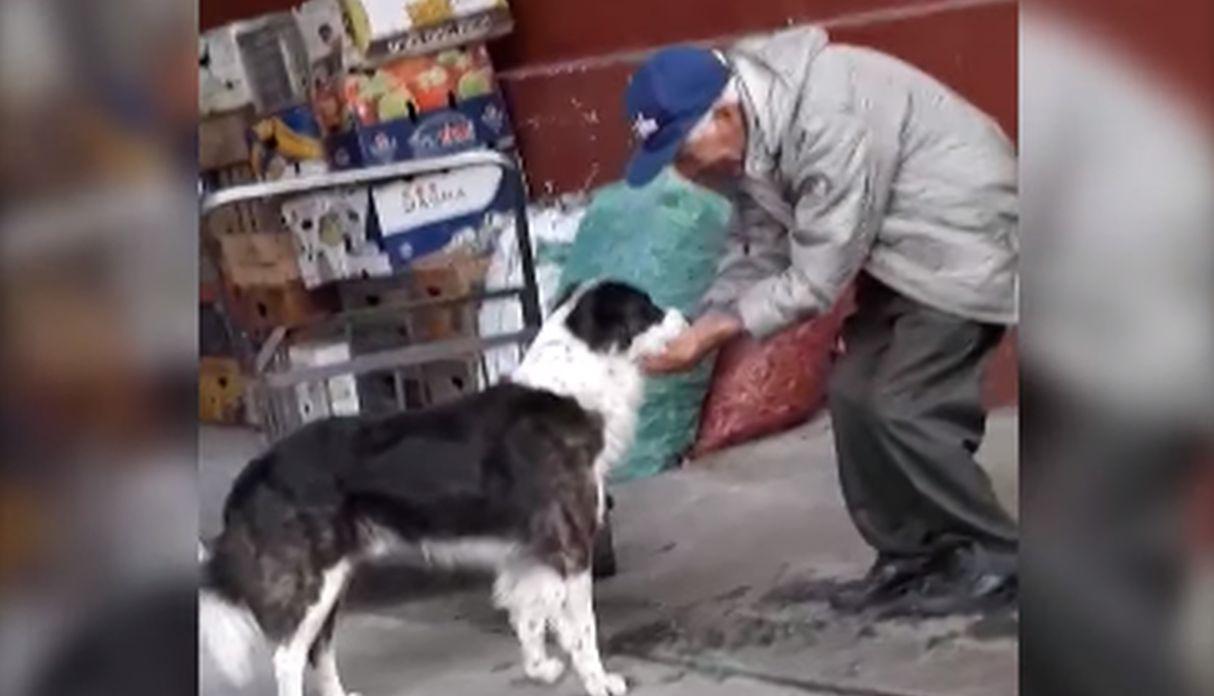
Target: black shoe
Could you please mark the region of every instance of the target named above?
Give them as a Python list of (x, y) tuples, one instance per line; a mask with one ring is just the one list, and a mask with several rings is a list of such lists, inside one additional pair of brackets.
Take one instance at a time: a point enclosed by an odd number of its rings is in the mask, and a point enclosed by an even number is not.
[(879, 557), (864, 578), (842, 585), (829, 599), (831, 606), (838, 611), (849, 613), (855, 613), (884, 604), (899, 598), (924, 577), (930, 566), (930, 559), (918, 557)]
[(1014, 554), (994, 554), (976, 546), (962, 546), (953, 551), (943, 566), (926, 577), (902, 597), (886, 606), (880, 614), (884, 617), (936, 617), (985, 613), (1015, 608), (1018, 596), (1018, 580)]

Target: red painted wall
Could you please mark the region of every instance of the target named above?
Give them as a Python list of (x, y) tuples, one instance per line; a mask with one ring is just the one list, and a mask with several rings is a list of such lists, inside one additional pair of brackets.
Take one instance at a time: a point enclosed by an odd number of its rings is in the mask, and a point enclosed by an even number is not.
[[(722, 44), (745, 33), (774, 29), (805, 20), (823, 21), (837, 41), (873, 46), (903, 58), (937, 76), (997, 118), (1014, 138), (1017, 125), (1017, 9), (1014, 2), (958, 2), (827, 0), (813, 4), (788, 0), (741, 3), (730, 0), (668, 0), (661, 2), (582, 3), (559, 0), (535, 0), (517, 3), (518, 30), (492, 48), (517, 129), (533, 190), (540, 197), (606, 183), (620, 176), (631, 139), (622, 115), (622, 90), (630, 73), (652, 48), (673, 42), (706, 40)], [(644, 6), (658, 8), (642, 22), (635, 19)]]
[(891, 9), (921, 8), (939, 4), (939, 0), (755, 0), (748, 2), (733, 0), (618, 0), (614, 2), (577, 0), (513, 0), (512, 5), (518, 24), (513, 36), (501, 43), (496, 54), (502, 68), (508, 68), (595, 56), (627, 50), (636, 50), (679, 41), (700, 40), (772, 29), (776, 27)]

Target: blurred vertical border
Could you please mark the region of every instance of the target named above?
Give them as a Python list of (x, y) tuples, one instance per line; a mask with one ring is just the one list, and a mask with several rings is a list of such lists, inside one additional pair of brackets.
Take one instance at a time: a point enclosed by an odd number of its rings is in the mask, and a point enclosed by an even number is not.
[(0, 0), (0, 196), (0, 605), (0, 694), (189, 693), (195, 689), (194, 572), (197, 533), (194, 461), (197, 345), (196, 5), (178, 0), (115, 0), (107, 3), (58, 0)]
[(1022, 693), (1044, 695), (1211, 694), (1214, 688), (1214, 497), (1212, 489), (1214, 391), (1214, 4), (1204, 0), (1152, 3), (1129, 0), (1022, 3), (1021, 25), (1022, 379)]

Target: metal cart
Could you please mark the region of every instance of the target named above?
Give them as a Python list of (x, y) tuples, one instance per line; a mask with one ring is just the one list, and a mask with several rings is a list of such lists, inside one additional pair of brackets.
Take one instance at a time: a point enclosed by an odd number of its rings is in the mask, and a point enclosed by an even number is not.
[[(357, 322), (388, 313), (405, 314), (458, 304), (472, 310), (487, 300), (517, 298), (522, 307), (523, 329), (495, 336), (474, 336), (407, 344), (349, 357), (347, 361), (310, 367), (291, 367), (283, 349), (286, 328), (275, 329), (259, 347), (247, 342), (242, 347), (243, 357), (254, 365), (255, 374), (249, 407), (271, 441), (289, 433), (308, 419), (294, 406), (300, 385), (322, 386), (314, 392), (330, 400), (329, 379), (348, 376), (357, 377), (379, 372), (395, 384), (396, 409), (404, 410), (408, 407), (404, 386), (406, 376), (423, 364), (454, 360), (479, 359), (487, 349), (512, 344), (525, 347), (538, 331), (541, 319), (532, 247), (527, 224), (525, 186), (517, 159), (493, 150), (474, 150), (453, 155), (272, 182), (241, 185), (204, 194), (201, 203), (202, 217), (226, 206), (348, 187), (366, 186), (475, 166), (492, 165), (501, 168), (513, 205), (516, 236), (523, 277), (522, 286), (473, 293), (458, 297), (389, 302), (372, 308), (341, 312), (325, 321), (328, 326), (348, 329)], [(332, 402), (326, 404), (327, 412), (332, 410)]]

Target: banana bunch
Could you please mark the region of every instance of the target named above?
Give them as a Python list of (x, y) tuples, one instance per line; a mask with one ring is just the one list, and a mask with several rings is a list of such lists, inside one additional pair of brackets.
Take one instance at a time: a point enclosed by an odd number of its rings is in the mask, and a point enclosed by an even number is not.
[(253, 126), (253, 133), (258, 143), (272, 152), (294, 160), (323, 159), (324, 149), (320, 139), (297, 132), (278, 116), (262, 120)]

